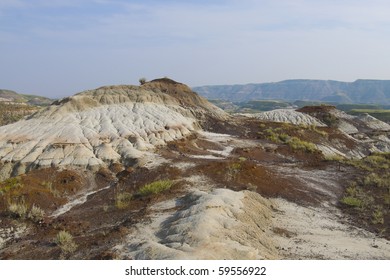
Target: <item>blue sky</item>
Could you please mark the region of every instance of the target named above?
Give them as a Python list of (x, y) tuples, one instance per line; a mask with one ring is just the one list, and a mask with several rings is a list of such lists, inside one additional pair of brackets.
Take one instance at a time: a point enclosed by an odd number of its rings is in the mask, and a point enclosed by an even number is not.
[(167, 76), (191, 86), (214, 84), (235, 84), (279, 81), (292, 78), (326, 79), (349, 81), (361, 78), (380, 79), (389, 79), (390, 55), (390, 2), (386, 0), (325, 0), (211, 0), (189, 1), (169, 0), (165, 1), (149, 0), (144, 1), (106, 0), (0, 0), (0, 88), (53, 97), (63, 97), (88, 89), (110, 84), (137, 84), (140, 77), (150, 79)]

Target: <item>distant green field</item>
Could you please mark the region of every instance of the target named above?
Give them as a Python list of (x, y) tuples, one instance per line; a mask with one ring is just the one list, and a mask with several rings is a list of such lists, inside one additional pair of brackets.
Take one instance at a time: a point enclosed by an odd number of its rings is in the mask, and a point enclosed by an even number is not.
[(390, 110), (386, 109), (353, 109), (347, 112), (350, 114), (355, 115), (366, 113), (378, 119), (386, 122), (390, 122)]

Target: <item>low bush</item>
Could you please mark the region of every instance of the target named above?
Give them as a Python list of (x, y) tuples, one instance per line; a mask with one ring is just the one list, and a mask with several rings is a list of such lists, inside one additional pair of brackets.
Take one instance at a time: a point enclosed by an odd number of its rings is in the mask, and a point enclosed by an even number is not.
[(0, 183), (0, 195), (4, 194), (8, 192), (13, 189), (21, 187), (22, 185), (20, 181), (20, 177), (12, 177)]
[(33, 205), (29, 213), (28, 214), (28, 218), (33, 221), (35, 222), (39, 222), (42, 221), (45, 215), (44, 209), (43, 211), (39, 206)]
[(130, 203), (133, 197), (131, 193), (126, 192), (122, 192), (118, 194), (117, 194), (115, 198), (115, 206), (119, 209), (124, 209), (129, 206)]
[(344, 157), (340, 155), (335, 154), (333, 155), (326, 155), (325, 158), (326, 161), (332, 161), (342, 163), (345, 158)]
[(73, 253), (77, 248), (77, 246), (73, 239), (73, 236), (68, 232), (64, 230), (58, 232), (55, 242), (61, 249), (64, 253)]
[(365, 177), (363, 181), (365, 186), (377, 187), (384, 188), (389, 188), (390, 190), (390, 176), (386, 175), (384, 175), (382, 176), (375, 173), (371, 173)]
[(146, 78), (143, 77), (139, 79), (139, 81), (140, 85), (144, 85), (147, 81)]
[(291, 137), (287, 142), (288, 145), (294, 150), (301, 150), (306, 152), (313, 153), (317, 150), (316, 146), (312, 143), (301, 140), (299, 138), (295, 137)]
[(19, 218), (25, 218), (27, 213), (27, 207), (24, 201), (16, 203), (10, 203), (8, 209), (11, 213)]
[(146, 185), (140, 188), (138, 194), (142, 196), (147, 196), (153, 194), (157, 194), (169, 189), (172, 187), (173, 183), (171, 180), (159, 180)]
[(384, 218), (383, 211), (379, 208), (375, 210), (372, 214), (372, 222), (374, 225), (379, 224), (383, 224), (384, 222)]
[(363, 205), (363, 201), (361, 199), (354, 197), (350, 196), (346, 196), (341, 199), (341, 201), (342, 203), (348, 206), (361, 208)]

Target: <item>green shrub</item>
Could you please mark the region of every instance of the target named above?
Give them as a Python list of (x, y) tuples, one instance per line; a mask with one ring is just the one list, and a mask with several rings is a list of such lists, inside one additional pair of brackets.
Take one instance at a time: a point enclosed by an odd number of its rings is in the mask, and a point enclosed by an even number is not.
[(337, 127), (340, 122), (340, 120), (335, 116), (329, 113), (325, 113), (327, 114), (324, 114), (321, 120), (328, 126), (331, 127)]
[(140, 85), (144, 85), (147, 81), (146, 78), (143, 77), (139, 79), (139, 81)]
[(390, 168), (390, 159), (388, 155), (387, 154), (389, 153), (376, 153), (374, 154), (366, 157), (362, 159), (354, 160), (348, 160), (347, 163), (357, 168), (370, 172), (382, 170), (384, 171)]
[(324, 137), (328, 137), (328, 133), (325, 131), (319, 129), (318, 126), (317, 126), (313, 124), (309, 125), (301, 125), (298, 127), (305, 129), (305, 130), (309, 130), (314, 132)]
[(388, 206), (389, 208), (390, 206), (390, 194), (385, 194), (383, 198), (384, 198), (384, 204)]
[(4, 194), (11, 190), (12, 189), (21, 187), (22, 185), (20, 181), (20, 177), (13, 177), (1, 182), (0, 191), (0, 195)]
[(390, 176), (386, 175), (381, 176), (375, 173), (372, 173), (370, 174), (364, 178), (364, 185), (369, 186), (384, 188), (390, 188)]
[(290, 137), (288, 137), (290, 136), (284, 133), (280, 134), (279, 133), (278, 137), (281, 142), (286, 143)]
[(171, 180), (159, 180), (146, 185), (139, 189), (139, 190), (138, 194), (142, 196), (147, 196), (153, 194), (157, 194), (169, 189), (172, 187), (173, 183)]
[(336, 155), (329, 155), (325, 156), (325, 160), (328, 161), (330, 161), (341, 162), (339, 163), (343, 162), (344, 158), (343, 156), (335, 154)]
[(57, 234), (55, 242), (61, 249), (64, 253), (73, 253), (77, 248), (77, 246), (73, 239), (73, 236), (68, 232), (64, 230), (62, 230)]
[(118, 194), (117, 194), (115, 198), (115, 204), (118, 209), (124, 209), (128, 207), (133, 197), (131, 193), (126, 192), (122, 192)]
[(301, 150), (306, 152), (313, 153), (317, 150), (316, 146), (312, 143), (307, 142), (299, 139), (300, 138), (295, 137), (291, 137), (287, 142), (288, 145), (294, 150)]
[(372, 223), (375, 224), (383, 224), (384, 222), (384, 217), (383, 213), (381, 209), (376, 209), (372, 214)]
[(356, 182), (353, 182), (347, 187), (346, 192), (349, 196), (355, 197), (361, 194), (361, 189), (357, 187), (357, 186)]
[(371, 155), (365, 158), (365, 160), (370, 166), (374, 168), (387, 169), (389, 168), (389, 160), (379, 154), (373, 154), (375, 155)]
[(341, 201), (344, 204), (352, 207), (356, 207), (361, 208), (363, 205), (363, 201), (361, 199), (354, 197), (350, 196), (346, 196), (342, 198)]
[(265, 130), (265, 132), (267, 135), (267, 139), (268, 139), (273, 142), (278, 143), (282, 142), (281, 141), (279, 138), (279, 134), (278, 134), (271, 128), (269, 128)]

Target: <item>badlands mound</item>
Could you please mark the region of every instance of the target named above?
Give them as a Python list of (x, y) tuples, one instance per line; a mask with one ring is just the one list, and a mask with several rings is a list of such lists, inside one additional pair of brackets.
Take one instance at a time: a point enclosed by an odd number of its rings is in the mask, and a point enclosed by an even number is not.
[(107, 86), (92, 90), (88, 90), (55, 102), (47, 108), (36, 113), (27, 119), (0, 128), (0, 179), (24, 173), (29, 170), (37, 168), (68, 166), (76, 166), (93, 170), (115, 163), (119, 163), (126, 166), (134, 164), (150, 150), (157, 146), (185, 137), (206, 123), (215, 120), (222, 120), (228, 118), (225, 113), (192, 91), (185, 85), (165, 78), (151, 81), (141, 86), (124, 85), (116, 86)]

